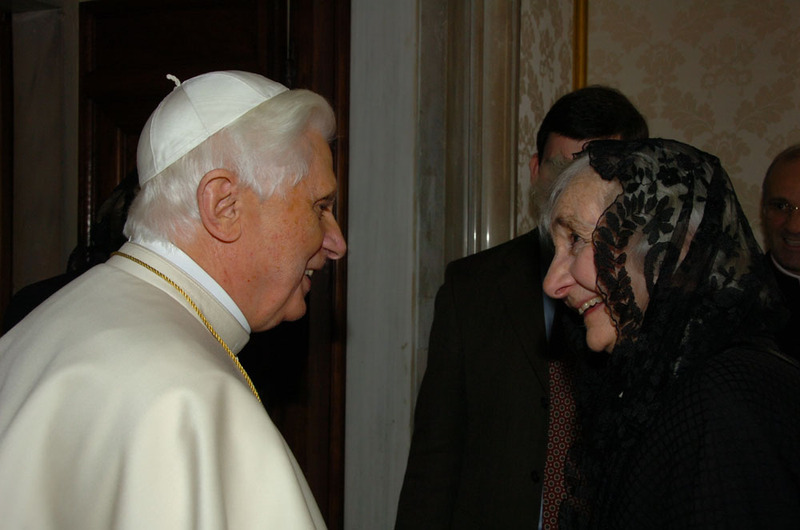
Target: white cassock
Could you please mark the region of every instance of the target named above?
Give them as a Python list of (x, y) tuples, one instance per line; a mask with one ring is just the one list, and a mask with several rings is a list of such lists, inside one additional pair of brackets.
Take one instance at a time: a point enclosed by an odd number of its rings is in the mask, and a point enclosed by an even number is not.
[[(65, 287), (0, 339), (0, 527), (12, 529), (265, 529), (325, 529), (325, 524), (302, 473), (286, 443), (246, 383), (235, 364), (180, 293), (153, 272), (121, 256), (114, 256)], [(234, 354), (240, 352), (250, 335), (215, 297), (170, 262), (137, 245), (127, 243), (121, 250), (149, 264), (184, 289)]]

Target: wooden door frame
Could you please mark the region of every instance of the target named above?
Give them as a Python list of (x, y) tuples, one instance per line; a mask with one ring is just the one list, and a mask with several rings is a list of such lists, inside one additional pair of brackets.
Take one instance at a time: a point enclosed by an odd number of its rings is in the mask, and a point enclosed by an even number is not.
[[(291, 7), (290, 43), (298, 49), (289, 55), (308, 58), (299, 64), (293, 80), (296, 84), (321, 93), (332, 94), (330, 101), (337, 119), (336, 138), (332, 145), (334, 157), (334, 169), (338, 182), (336, 216), (343, 234), (347, 237), (348, 199), (349, 105), (350, 14), (350, 0), (327, 1), (323, 0), (293, 0)], [(346, 341), (347, 257), (330, 264), (334, 290), (320, 311), (332, 313), (331, 329), (330, 370), (331, 378), (327, 395), (319, 395), (317, 399), (327, 399), (331, 410), (329, 429), (328, 492), (327, 506), (328, 524), (331, 529), (344, 528), (344, 468)], [(298, 28), (301, 14), (311, 17), (312, 23)], [(334, 47), (315, 45), (315, 39), (336, 43)], [(311, 318), (315, 318), (314, 298), (311, 299)], [(314, 348), (313, 339), (310, 348)]]
[(11, 13), (7, 11), (0, 11), (0, 319), (5, 315), (5, 311), (12, 294), (13, 213), (13, 89), (12, 66), (12, 32)]

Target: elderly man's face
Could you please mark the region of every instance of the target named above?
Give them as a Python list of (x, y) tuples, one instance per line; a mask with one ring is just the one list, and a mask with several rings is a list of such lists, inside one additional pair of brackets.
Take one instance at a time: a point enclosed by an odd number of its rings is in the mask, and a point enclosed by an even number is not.
[(308, 176), (295, 186), (261, 201), (254, 192), (247, 191), (243, 213), (249, 227), (244, 233), (247, 258), (240, 266), (240, 276), (234, 280), (241, 285), (244, 281), (247, 295), (240, 305), (253, 331), (261, 331), (270, 328), (285, 320), (296, 320), (306, 313), (305, 297), (311, 287), (311, 273), (322, 268), (328, 259), (338, 259), (346, 253), (346, 243), (332, 212), (336, 189), (336, 180), (333, 172), (331, 151), (324, 139), (318, 133), (309, 133), (314, 155)]
[(763, 199), (762, 218), (766, 244), (777, 262), (788, 271), (800, 274), (800, 212), (795, 209), (800, 203), (800, 160), (795, 160), (783, 164), (775, 168), (765, 186)]

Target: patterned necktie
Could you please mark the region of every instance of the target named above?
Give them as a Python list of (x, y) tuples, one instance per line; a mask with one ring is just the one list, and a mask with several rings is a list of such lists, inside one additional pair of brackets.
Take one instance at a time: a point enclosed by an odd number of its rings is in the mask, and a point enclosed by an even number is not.
[(571, 443), (574, 429), (575, 409), (575, 404), (572, 396), (571, 385), (572, 378), (570, 365), (560, 360), (552, 360), (549, 364), (550, 402), (548, 428), (548, 440), (544, 475), (542, 527), (546, 530), (558, 528), (558, 512), (560, 504), (566, 496), (566, 491), (564, 485), (564, 468), (567, 452)]

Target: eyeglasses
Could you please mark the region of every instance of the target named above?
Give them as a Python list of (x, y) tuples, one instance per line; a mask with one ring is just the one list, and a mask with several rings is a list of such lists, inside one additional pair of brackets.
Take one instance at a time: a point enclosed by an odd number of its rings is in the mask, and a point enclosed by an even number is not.
[(800, 210), (800, 206), (794, 205), (787, 201), (782, 199), (769, 200), (766, 206), (768, 213), (777, 216), (787, 216), (796, 211)]

